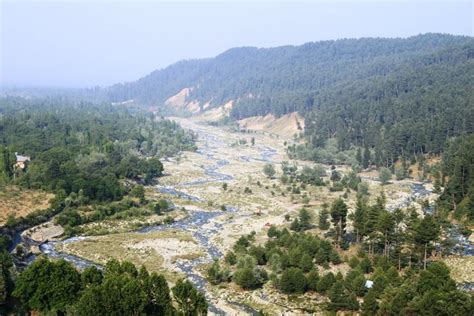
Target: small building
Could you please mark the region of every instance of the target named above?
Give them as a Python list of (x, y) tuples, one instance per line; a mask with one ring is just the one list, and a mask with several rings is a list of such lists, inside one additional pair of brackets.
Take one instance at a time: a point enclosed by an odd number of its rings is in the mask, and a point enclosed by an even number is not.
[(374, 282), (371, 280), (367, 280), (365, 284), (365, 287), (369, 289), (373, 287)]
[(28, 156), (18, 155), (18, 154), (16, 151), (15, 154), (16, 158), (15, 169), (25, 169), (26, 165), (27, 162), (30, 161), (30, 157)]

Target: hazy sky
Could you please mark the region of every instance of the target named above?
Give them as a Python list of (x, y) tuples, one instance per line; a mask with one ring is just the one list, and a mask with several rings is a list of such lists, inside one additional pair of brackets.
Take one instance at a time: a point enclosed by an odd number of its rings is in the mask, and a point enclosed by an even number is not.
[(206, 1), (169, 2), (159, 1), (44, 1), (0, 0), (1, 41), (0, 52), (0, 85), (78, 87), (104, 85), (133, 80), (182, 59), (212, 57), (231, 47), (240, 46), (268, 47), (329, 39), (363, 37), (405, 37), (427, 32), (440, 32), (473, 36), (473, 1), (446, 1), (442, 2), (416, 1), (310, 1)]

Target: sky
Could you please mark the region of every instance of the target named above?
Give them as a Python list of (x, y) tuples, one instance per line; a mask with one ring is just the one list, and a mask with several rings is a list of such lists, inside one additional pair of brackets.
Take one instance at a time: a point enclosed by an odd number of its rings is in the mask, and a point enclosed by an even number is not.
[(232, 47), (245, 46), (270, 47), (285, 45), (299, 45), (307, 42), (343, 38), (378, 37), (406, 37), (422, 33), (435, 32), (474, 36), (474, 1), (452, 1), (436, 2), (419, 0), (405, 1), (291, 1), (249, 0), (233, 1), (229, 0), (191, 1), (115, 1), (107, 0), (85, 1), (64, 0), (60, 1), (0, 0), (0, 86), (15, 87), (82, 87), (105, 86), (120, 82), (133, 81), (157, 69), (163, 68), (182, 59), (213, 57)]

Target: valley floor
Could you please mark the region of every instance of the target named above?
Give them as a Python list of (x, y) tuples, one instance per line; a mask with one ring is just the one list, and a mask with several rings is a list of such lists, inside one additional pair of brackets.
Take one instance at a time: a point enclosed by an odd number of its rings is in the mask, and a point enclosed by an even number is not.
[[(292, 140), (269, 134), (232, 132), (224, 128), (210, 126), (192, 119), (175, 118), (184, 127), (198, 133), (198, 152), (183, 152), (178, 158), (163, 161), (167, 176), (160, 178), (157, 186), (147, 188), (147, 198), (165, 198), (171, 200), (176, 207), (173, 213), (175, 223), (152, 226), (137, 231), (123, 232), (101, 236), (91, 236), (58, 242), (50, 252), (73, 255), (101, 265), (109, 258), (125, 259), (139, 265), (144, 264), (149, 270), (163, 272), (172, 283), (182, 276), (190, 278), (199, 288), (205, 291), (211, 305), (210, 312), (218, 314), (226, 313), (230, 315), (254, 313), (261, 309), (272, 314), (313, 312), (317, 313), (321, 311), (318, 305), (326, 299), (316, 294), (307, 294), (296, 299), (279, 293), (267, 284), (261, 289), (249, 292), (240, 290), (233, 284), (211, 286), (205, 279), (205, 269), (215, 257), (220, 258), (228, 251), (240, 236), (255, 231), (257, 241), (265, 242), (267, 229), (271, 225), (290, 225), (285, 219), (286, 213), (293, 219), (303, 205), (312, 213), (313, 222), (316, 223), (320, 206), (325, 202), (330, 203), (344, 192), (331, 192), (325, 187), (308, 186), (305, 193), (309, 198), (309, 202), (299, 194), (292, 194), (279, 180), (281, 162), (287, 160), (284, 143)], [(395, 181), (383, 187), (389, 208), (411, 204), (421, 208), (412, 191), (413, 181)], [(372, 199), (379, 195), (382, 186), (367, 175), (364, 180), (368, 181)], [(263, 166), (271, 161), (278, 173), (272, 180), (263, 175)], [(347, 200), (349, 207), (353, 209), (355, 204), (355, 193), (351, 192)], [(343, 264), (328, 269), (343, 271), (349, 267)], [(424, 197), (433, 201), (437, 195), (429, 194)], [(313, 165), (309, 162), (298, 161), (298, 165)], [(318, 229), (312, 229), (313, 233), (323, 235)], [(339, 170), (344, 171), (349, 169), (340, 165)]]

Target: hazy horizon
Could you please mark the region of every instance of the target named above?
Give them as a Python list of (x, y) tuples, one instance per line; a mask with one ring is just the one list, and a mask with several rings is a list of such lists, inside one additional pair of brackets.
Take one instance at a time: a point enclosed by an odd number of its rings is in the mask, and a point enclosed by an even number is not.
[[(239, 3), (218, 1), (202, 3), (197, 2), (155, 3), (140, 1), (135, 3), (108, 1), (66, 2), (6, 1), (1, 3), (1, 38), (0, 87), (53, 87), (64, 88), (105, 86), (121, 82), (133, 81), (157, 69), (161, 69), (180, 60), (213, 57), (231, 48), (244, 46), (271, 47), (345, 38), (376, 37), (408, 37), (426, 33), (443, 33), (473, 36), (473, 2), (431, 3), (425, 1), (403, 2), (357, 2), (311, 3), (307, 2), (293, 3), (279, 2)], [(25, 19), (26, 23), (18, 23)]]

